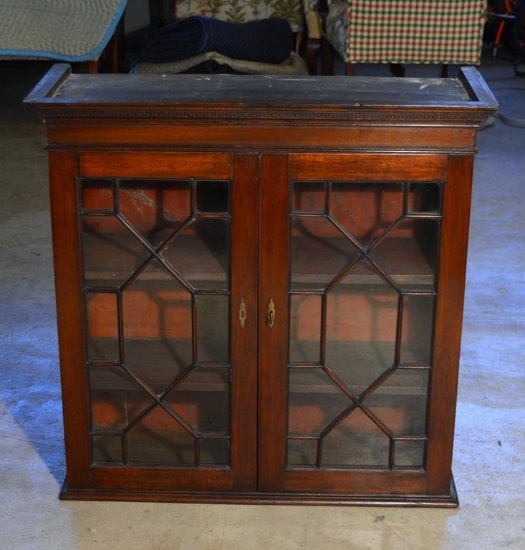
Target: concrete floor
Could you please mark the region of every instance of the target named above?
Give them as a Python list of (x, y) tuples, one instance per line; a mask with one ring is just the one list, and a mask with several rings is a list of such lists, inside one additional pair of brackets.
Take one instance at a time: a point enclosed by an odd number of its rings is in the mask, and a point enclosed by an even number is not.
[[(15, 67), (0, 64), (0, 446), (0, 549), (23, 549), (181, 549), (375, 549), (517, 549), (525, 549), (525, 345), (525, 289), (524, 285), (525, 229), (525, 130), (498, 123), (480, 133), (476, 169), (455, 451), (455, 478), (461, 502), (459, 510), (371, 508), (60, 502), (57, 497), (64, 473), (59, 378), (56, 337), (44, 127), (33, 114), (21, 105), (21, 100), (45, 71), (44, 67)], [(500, 63), (482, 67), (482, 72), (501, 103), (504, 114), (525, 118), (525, 79), (516, 78), (508, 64)]]

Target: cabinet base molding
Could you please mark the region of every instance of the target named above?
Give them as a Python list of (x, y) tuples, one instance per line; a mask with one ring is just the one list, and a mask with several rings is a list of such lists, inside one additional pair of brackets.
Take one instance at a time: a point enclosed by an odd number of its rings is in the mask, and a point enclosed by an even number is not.
[(346, 494), (330, 495), (295, 493), (227, 493), (185, 492), (151, 492), (91, 490), (87, 491), (69, 490), (66, 479), (60, 493), (60, 499), (73, 501), (84, 500), (146, 502), (175, 503), (239, 504), (254, 504), (267, 505), (271, 504), (286, 505), (367, 506), (382, 507), (417, 507), (440, 508), (457, 508), (459, 504), (455, 483), (452, 477), (449, 495), (350, 495)]

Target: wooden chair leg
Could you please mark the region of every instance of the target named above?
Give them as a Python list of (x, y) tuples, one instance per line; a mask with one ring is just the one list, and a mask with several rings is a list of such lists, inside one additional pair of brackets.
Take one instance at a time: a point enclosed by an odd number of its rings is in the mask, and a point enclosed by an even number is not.
[(322, 56), (322, 60), (321, 75), (334, 75), (334, 67), (333, 48), (331, 44), (323, 37), (321, 47)]
[(295, 49), (294, 51), (299, 54), (302, 51), (303, 47), (304, 39), (305, 39), (303, 31), (299, 31), (294, 33), (294, 45)]
[(355, 64), (346, 62), (345, 65), (345, 75), (348, 76), (355, 76)]
[(309, 75), (317, 75), (317, 58), (318, 52), (321, 46), (321, 40), (308, 38), (306, 41), (304, 52), (304, 56), (306, 63)]
[(120, 68), (120, 48), (119, 41), (118, 37), (114, 36), (111, 39), (106, 48), (107, 64), (107, 70), (112, 73), (118, 73)]

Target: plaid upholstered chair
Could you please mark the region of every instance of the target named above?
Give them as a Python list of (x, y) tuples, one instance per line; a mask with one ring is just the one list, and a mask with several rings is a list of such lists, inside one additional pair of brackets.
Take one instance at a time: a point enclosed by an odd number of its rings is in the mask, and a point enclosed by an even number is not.
[(446, 74), (447, 65), (479, 65), (486, 0), (317, 0), (315, 8), (324, 21), (323, 44), (323, 73), (333, 74), (332, 47), (340, 54), (346, 64), (346, 74), (353, 75), (355, 65), (361, 63), (387, 63), (398, 68), (404, 64), (421, 63), (442, 65)]

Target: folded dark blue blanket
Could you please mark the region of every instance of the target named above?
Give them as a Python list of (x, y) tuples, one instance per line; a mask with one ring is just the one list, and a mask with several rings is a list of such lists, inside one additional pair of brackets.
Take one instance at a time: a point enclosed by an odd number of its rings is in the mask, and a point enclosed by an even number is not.
[(214, 50), (230, 58), (278, 64), (288, 59), (293, 48), (293, 36), (289, 23), (285, 19), (273, 18), (238, 24), (226, 22), (211, 18), (198, 16), (193, 16), (154, 30), (144, 37), (141, 52), (142, 59), (151, 62), (167, 62), (185, 59)]

